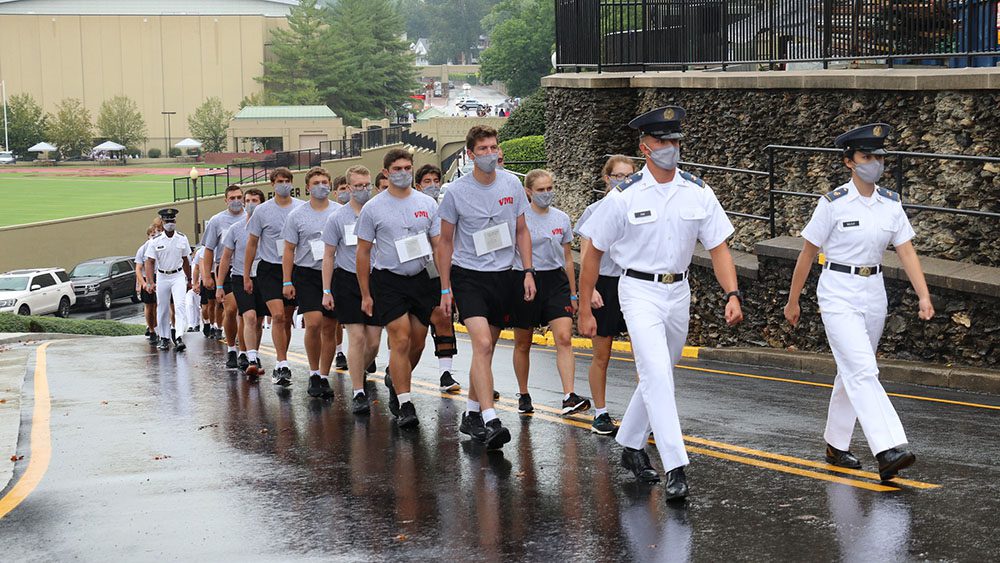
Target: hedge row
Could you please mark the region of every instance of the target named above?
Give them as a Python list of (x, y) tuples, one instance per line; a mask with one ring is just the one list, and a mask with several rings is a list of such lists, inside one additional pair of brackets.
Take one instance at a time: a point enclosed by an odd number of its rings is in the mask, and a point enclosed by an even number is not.
[(127, 324), (116, 321), (104, 320), (83, 320), (65, 319), (56, 317), (28, 316), (16, 315), (12, 313), (0, 313), (0, 333), (40, 333), (44, 332), (104, 336), (124, 336), (141, 335), (145, 333), (145, 327), (141, 325)]

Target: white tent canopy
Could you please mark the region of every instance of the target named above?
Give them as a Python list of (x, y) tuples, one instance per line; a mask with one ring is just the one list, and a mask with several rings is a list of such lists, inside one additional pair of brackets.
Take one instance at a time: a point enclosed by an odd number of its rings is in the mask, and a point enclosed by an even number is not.
[(93, 148), (94, 151), (121, 151), (126, 149), (126, 147), (112, 141), (107, 141)]
[(47, 152), (59, 150), (56, 147), (46, 142), (41, 142), (33, 146), (28, 149), (29, 152)]
[(199, 141), (195, 140), (191, 138), (186, 138), (174, 145), (177, 148), (184, 149), (201, 148), (203, 144)]

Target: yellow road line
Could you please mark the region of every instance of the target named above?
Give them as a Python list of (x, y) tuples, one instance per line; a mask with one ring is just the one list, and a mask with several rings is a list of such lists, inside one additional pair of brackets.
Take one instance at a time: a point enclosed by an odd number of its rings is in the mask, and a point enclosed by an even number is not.
[(49, 465), (52, 453), (50, 427), (51, 406), (46, 371), (46, 349), (51, 343), (44, 343), (36, 349), (36, 365), (34, 375), (34, 407), (32, 421), (29, 461), (27, 469), (14, 486), (0, 501), (0, 518), (4, 517), (14, 509), (35, 490), (45, 474)]
[[(856, 487), (877, 492), (898, 491), (900, 488), (865, 481), (861, 481), (755, 459), (687, 444), (686, 449), (690, 452), (767, 469)], [(839, 468), (822, 463), (694, 437), (684, 436), (684, 441), (748, 454), (826, 470), (850, 474), (859, 477), (880, 480), (877, 474)], [(570, 417), (554, 416), (560, 414), (560, 410), (544, 405), (538, 405), (532, 417), (589, 430), (591, 424), (578, 418), (592, 418), (586, 415)], [(437, 386), (414, 378), (411, 382), (411, 392), (458, 401), (465, 401), (468, 395), (465, 391), (456, 394), (442, 393)], [(935, 488), (940, 485), (897, 479), (893, 482), (923, 489)], [(506, 404), (514, 401), (501, 398), (500, 404), (494, 406), (499, 410), (517, 413), (516, 407)], [(288, 357), (301, 361), (306, 357), (294, 352), (289, 352)], [(378, 378), (367, 376), (368, 380), (377, 382)], [(260, 348), (270, 353), (273, 349)]]
[[(532, 339), (534, 344), (550, 346), (554, 346), (555, 344), (553, 335), (551, 331), (547, 331), (544, 335), (534, 334)], [(589, 349), (593, 349), (592, 340), (588, 338), (574, 337), (571, 344), (573, 348)], [(618, 341), (616, 340), (612, 342), (612, 350), (619, 352), (632, 353), (631, 343), (627, 341)], [(699, 354), (699, 347), (689, 346), (685, 346), (682, 353), (682, 357), (693, 359), (697, 359)], [(501, 330), (500, 337), (503, 340), (514, 340), (514, 330)], [(456, 322), (454, 328), (456, 332), (464, 333), (468, 333), (467, 328), (463, 325)]]

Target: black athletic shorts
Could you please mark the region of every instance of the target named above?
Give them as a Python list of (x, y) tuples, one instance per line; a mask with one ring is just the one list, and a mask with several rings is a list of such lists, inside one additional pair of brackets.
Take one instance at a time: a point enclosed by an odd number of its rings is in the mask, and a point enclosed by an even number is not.
[(139, 293), (140, 301), (145, 304), (156, 304), (156, 292), (151, 293), (146, 291), (145, 286), (142, 286)]
[(203, 283), (199, 282), (200, 287), (200, 291), (199, 296), (201, 305), (208, 305), (210, 301), (215, 301), (215, 290), (209, 291)]
[(243, 276), (232, 276), (231, 283), (237, 305), (238, 311), (241, 316), (250, 310), (254, 310), (258, 316), (264, 316), (269, 314), (266, 303), (260, 293), (259, 286), (256, 282), (255, 278), (251, 278), (254, 283), (254, 289), (252, 294), (247, 294), (244, 288), (244, 280)]
[(284, 306), (291, 307), (296, 305), (296, 300), (292, 300), (284, 299), (282, 291), (283, 287), (283, 280), (282, 265), (270, 263), (262, 260), (258, 264), (256, 280), (255, 284), (259, 284), (261, 294), (266, 302), (279, 299), (283, 300)]
[[(323, 291), (322, 278), (322, 271), (310, 268), (295, 266), (292, 273), (292, 279), (295, 289), (298, 308), (300, 314), (319, 311), (326, 317), (336, 319), (336, 313), (327, 309), (322, 306)], [(260, 271), (258, 266), (258, 275)]]
[(227, 273), (222, 285), (224, 293), (224, 295), (228, 295), (233, 292), (233, 282), (231, 274)]
[(606, 276), (600, 275), (594, 288), (601, 294), (604, 306), (596, 309), (592, 309), (597, 325), (597, 336), (608, 337), (615, 337), (627, 332), (627, 326), (621, 309), (618, 291), (619, 277)]
[(373, 318), (376, 326), (386, 326), (391, 322), (406, 314), (412, 314), (425, 326), (429, 326), (432, 309), (440, 304), (440, 289), (436, 295), (433, 292), (433, 285), (425, 269), (414, 276), (403, 276), (387, 270), (374, 269), (371, 275), (370, 288), (374, 302), (373, 309)]
[(552, 319), (567, 317), (572, 318), (573, 312), (569, 282), (564, 269), (554, 269), (556, 270), (538, 271), (535, 275), (536, 295), (533, 301), (524, 301), (523, 296), (515, 300), (513, 326), (522, 329), (531, 329), (548, 324)]
[(456, 266), (451, 267), (451, 287), (455, 305), (458, 310), (460, 322), (464, 323), (466, 319), (476, 317), (485, 317), (489, 325), (501, 328), (511, 326), (515, 297), (519, 300), (523, 299), (523, 272), (511, 270), (488, 272), (470, 270)]
[(377, 325), (373, 318), (363, 313), (361, 309), (361, 293), (356, 274), (340, 268), (335, 268), (332, 283), (332, 289), (338, 321), (344, 324), (363, 324), (373, 326)]

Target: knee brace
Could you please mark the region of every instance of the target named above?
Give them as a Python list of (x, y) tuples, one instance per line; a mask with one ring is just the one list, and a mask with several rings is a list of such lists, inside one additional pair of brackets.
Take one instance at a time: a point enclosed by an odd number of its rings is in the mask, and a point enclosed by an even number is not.
[(441, 336), (437, 335), (432, 323), (431, 328), (432, 338), (435, 345), (435, 356), (439, 358), (443, 357), (448, 358), (452, 357), (457, 354), (457, 341), (454, 335), (450, 336)]

